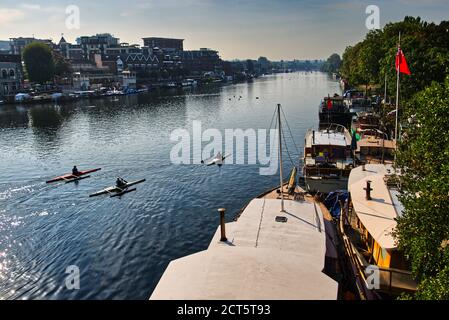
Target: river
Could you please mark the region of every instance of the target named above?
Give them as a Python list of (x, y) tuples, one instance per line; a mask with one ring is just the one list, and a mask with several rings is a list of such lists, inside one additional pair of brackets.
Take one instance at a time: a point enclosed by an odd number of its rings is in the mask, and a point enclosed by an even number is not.
[[(341, 92), (338, 83), (323, 73), (298, 72), (261, 77), (251, 83), (144, 94), (96, 100), (84, 100), (61, 105), (0, 106), (0, 299), (148, 299), (168, 264), (171, 260), (206, 249), (219, 223), (218, 207), (226, 207), (228, 222), (249, 200), (279, 183), (278, 175), (267, 176), (259, 175), (259, 164), (243, 165), (229, 163), (220, 168), (213, 166), (172, 164), (169, 154), (176, 143), (169, 139), (174, 129), (192, 130), (193, 120), (200, 121), (203, 129), (269, 129), (276, 105), (282, 104), (294, 140), (286, 138), (288, 152), (284, 159), (286, 177), (301, 153), (307, 128), (318, 127), (318, 104), (324, 96)], [(146, 183), (137, 186), (137, 191), (118, 198), (101, 197), (89, 198), (89, 194), (114, 184), (117, 175), (129, 180), (147, 179)], [(80, 170), (101, 167), (101, 171), (76, 184), (45, 184), (46, 180), (70, 171), (75, 163)], [(80, 272), (79, 288), (67, 287), (69, 266), (76, 266)]]

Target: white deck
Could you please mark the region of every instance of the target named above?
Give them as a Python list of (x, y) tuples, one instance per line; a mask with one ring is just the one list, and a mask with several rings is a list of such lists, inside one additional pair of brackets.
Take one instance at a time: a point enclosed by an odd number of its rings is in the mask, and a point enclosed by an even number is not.
[[(393, 170), (392, 165), (376, 165), (366, 165), (366, 171), (363, 171), (362, 167), (358, 167), (351, 172), (348, 185), (355, 212), (364, 226), (381, 247), (385, 249), (392, 249), (396, 247), (394, 239), (391, 233), (397, 224), (395, 220), (399, 215), (397, 208), (401, 207), (398, 201), (397, 197), (392, 197), (391, 191), (383, 180), (389, 169), (392, 174)], [(368, 180), (370, 180), (372, 189), (371, 194), (372, 200), (366, 200), (366, 192), (365, 190)]]
[[(242, 214), (238, 221), (226, 224), (227, 243), (220, 242), (220, 228), (218, 228), (208, 250), (171, 262), (152, 295), (151, 300), (175, 299), (206, 300), (249, 300), (253, 299), (262, 300), (280, 299), (293, 300), (336, 299), (338, 284), (322, 272), (324, 265), (326, 249), (326, 236), (322, 214), (319, 206), (312, 203), (285, 200), (286, 213), (280, 214), (280, 200), (272, 199), (254, 199)], [(276, 216), (284, 216), (289, 219), (286, 223), (275, 222)]]
[[(321, 131), (308, 131), (306, 137), (306, 147), (310, 147), (313, 145), (331, 145), (345, 147), (351, 144), (350, 136), (346, 134), (337, 132), (326, 132), (326, 129)], [(313, 132), (315, 132), (315, 140), (313, 140)]]

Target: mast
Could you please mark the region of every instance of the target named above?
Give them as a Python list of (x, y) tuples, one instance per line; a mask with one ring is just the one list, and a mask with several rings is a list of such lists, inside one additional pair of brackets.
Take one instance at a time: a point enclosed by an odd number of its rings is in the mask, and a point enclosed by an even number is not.
[[(396, 101), (396, 118), (395, 131), (396, 149), (397, 151), (398, 139), (398, 118), (399, 100), (399, 95), (400, 77), (400, 65), (398, 65), (397, 68), (397, 82)], [(401, 33), (399, 31), (399, 36), (398, 53), (399, 53), (401, 37)]]
[(282, 147), (282, 137), (281, 116), (281, 104), (277, 105), (278, 118), (279, 138), (279, 158), (280, 178), (280, 185), (281, 205), (281, 212), (285, 212), (284, 206), (284, 202), (283, 181), (283, 168)]

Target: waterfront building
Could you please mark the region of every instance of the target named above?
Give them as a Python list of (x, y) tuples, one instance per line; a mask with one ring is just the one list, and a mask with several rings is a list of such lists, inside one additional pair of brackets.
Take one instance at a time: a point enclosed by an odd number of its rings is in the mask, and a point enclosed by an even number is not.
[(34, 42), (36, 42), (43, 43), (49, 45), (52, 49), (54, 46), (52, 40), (48, 39), (37, 39), (33, 37), (20, 37), (18, 38), (10, 38), (10, 53), (16, 55), (22, 55), (23, 49), (28, 45)]
[(206, 48), (202, 48), (199, 50), (195, 50), (183, 51), (180, 53), (183, 66), (190, 74), (195, 75), (201, 75), (205, 73), (210, 72), (218, 73), (223, 71), (223, 63), (219, 56), (218, 51)]
[(105, 55), (107, 49), (111, 47), (119, 47), (119, 39), (114, 37), (108, 33), (103, 34), (99, 34), (92, 36), (84, 36), (80, 37), (76, 40), (78, 44), (83, 51), (85, 57), (90, 58), (94, 56), (92, 55), (98, 54)]
[(23, 77), (23, 72), (21, 60), (21, 55), (5, 54), (0, 54), (0, 98), (8, 96), (13, 95), (19, 91), (22, 87)]
[(161, 50), (165, 53), (173, 53), (183, 51), (183, 45), (184, 39), (165, 38), (155, 37), (146, 37), (148, 38), (143, 38), (144, 44), (144, 46), (149, 48), (152, 49), (157, 48)]
[(71, 60), (81, 60), (86, 58), (84, 51), (80, 45), (72, 44), (67, 42), (63, 36), (62, 36), (56, 48), (60, 51), (64, 58)]

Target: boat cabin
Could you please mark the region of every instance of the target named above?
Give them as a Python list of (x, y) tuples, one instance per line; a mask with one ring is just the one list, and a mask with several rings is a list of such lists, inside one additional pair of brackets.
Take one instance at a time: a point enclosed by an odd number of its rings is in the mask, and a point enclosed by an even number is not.
[[(399, 251), (392, 233), (397, 225), (396, 219), (402, 215), (403, 207), (398, 197), (399, 193), (397, 185), (398, 180), (391, 165), (373, 164), (359, 167), (352, 170), (348, 183), (348, 188), (350, 195), (350, 200), (343, 210), (340, 222), (340, 229), (344, 239), (345, 249), (351, 263), (351, 270), (356, 271), (355, 278), (359, 280), (359, 284), (367, 297), (385, 295), (396, 296), (404, 292), (414, 292), (416, 288), (416, 283), (412, 276), (409, 263), (403, 253)], [(378, 279), (374, 286), (367, 280), (370, 274), (367, 270), (374, 267), (378, 270)]]

